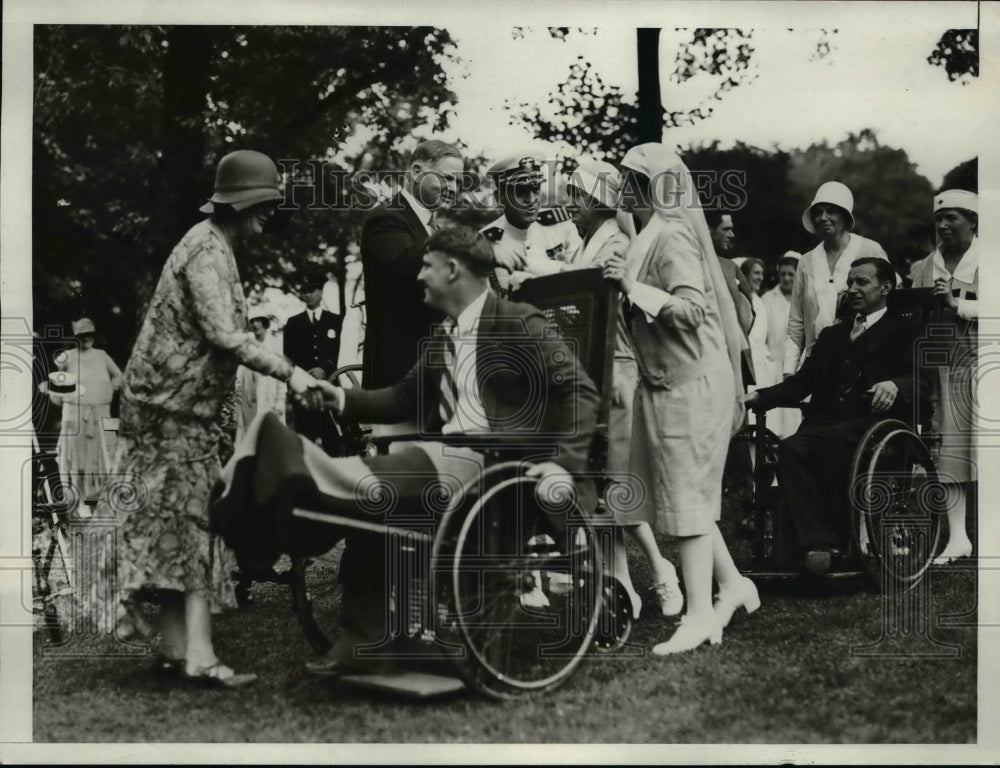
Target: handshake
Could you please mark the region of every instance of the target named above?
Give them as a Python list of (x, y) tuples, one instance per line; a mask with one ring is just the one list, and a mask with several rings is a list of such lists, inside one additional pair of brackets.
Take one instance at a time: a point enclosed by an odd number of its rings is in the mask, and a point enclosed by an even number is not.
[(338, 416), (343, 413), (345, 405), (345, 394), (343, 389), (315, 376), (296, 366), (288, 383), (289, 388), (300, 406), (314, 410), (333, 410)]

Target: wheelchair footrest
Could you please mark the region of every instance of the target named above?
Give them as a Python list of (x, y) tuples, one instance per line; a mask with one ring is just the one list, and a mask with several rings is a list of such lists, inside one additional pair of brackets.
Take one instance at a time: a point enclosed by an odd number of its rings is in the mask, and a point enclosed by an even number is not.
[(348, 674), (339, 678), (342, 682), (355, 686), (392, 693), (411, 698), (423, 699), (456, 693), (466, 688), (461, 678), (414, 671), (401, 671), (388, 674)]

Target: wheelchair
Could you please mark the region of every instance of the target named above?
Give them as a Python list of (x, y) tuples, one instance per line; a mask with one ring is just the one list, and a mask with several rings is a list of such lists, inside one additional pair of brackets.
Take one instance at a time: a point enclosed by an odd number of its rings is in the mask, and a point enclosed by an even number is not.
[[(842, 498), (847, 514), (839, 552), (827, 579), (866, 579), (883, 591), (909, 591), (921, 582), (937, 553), (942, 533), (944, 514), (944, 497), (933, 458), (936, 436), (898, 420), (886, 419), (874, 422), (856, 446)], [(797, 537), (783, 496), (778, 473), (778, 437), (767, 428), (764, 411), (754, 410), (756, 423), (745, 427), (731, 440), (724, 478), (724, 506), (729, 520), (724, 520), (737, 564), (746, 576), (763, 579), (793, 579), (802, 575)], [(889, 310), (907, 318), (917, 328), (925, 328), (935, 317), (935, 306), (926, 293), (902, 290), (890, 294)]]
[(51, 643), (57, 645), (64, 643), (64, 628), (68, 626), (75, 587), (70, 530), (70, 517), (79, 502), (72, 488), (65, 486), (60, 475), (56, 454), (39, 448), (37, 440), (33, 438), (33, 447), (31, 468), (32, 476), (31, 523), (32, 531), (33, 594), (32, 613), (43, 616), (42, 621)]
[[(604, 571), (614, 545), (613, 520), (599, 500), (596, 515), (584, 514), (570, 489), (554, 502), (559, 509), (543, 508), (536, 498), (537, 480), (525, 475), (532, 462), (552, 453), (540, 441), (521, 434), (433, 436), (433, 441), (476, 449), (486, 460), (482, 475), (457, 489), (424, 500), (424, 507), (436, 508), (432, 525), (416, 526), (404, 519), (376, 523), (338, 516), (316, 509), (295, 509), (292, 514), (300, 523), (374, 532), (387, 536), (390, 595), (390, 635), (408, 639), (414, 658), (444, 660), (463, 684), (491, 698), (504, 699), (551, 690), (567, 681), (589, 651), (611, 652), (625, 644), (632, 629), (631, 603), (620, 584)], [(530, 279), (515, 298), (538, 307), (572, 347), (600, 393), (598, 422), (590, 454), (590, 474), (598, 480), (598, 500), (604, 487), (613, 354), (619, 294), (596, 268)], [(329, 650), (339, 595), (331, 565), (318, 554), (293, 557), (289, 574), (294, 608), (309, 644), (320, 654)], [(337, 419), (343, 442), (323, 448), (336, 455), (362, 455), (386, 451), (394, 440), (429, 439), (425, 436), (371, 437), (361, 425)], [(335, 372), (331, 379), (357, 387), (356, 366)]]

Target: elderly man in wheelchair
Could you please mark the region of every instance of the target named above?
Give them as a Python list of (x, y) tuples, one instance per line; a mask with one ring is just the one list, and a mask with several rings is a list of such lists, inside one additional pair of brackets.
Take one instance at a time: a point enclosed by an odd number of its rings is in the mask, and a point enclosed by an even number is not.
[[(586, 519), (597, 502), (592, 482), (584, 479), (598, 412), (598, 392), (575, 355), (536, 308), (498, 298), (487, 285), (494, 264), (489, 242), (471, 229), (461, 227), (437, 231), (428, 240), (419, 277), (428, 304), (443, 311), (447, 319), (423, 345), (417, 364), (397, 385), (376, 390), (345, 389), (325, 381), (312, 394), (312, 406), (361, 423), (389, 423), (416, 419), (421, 433), (380, 455), (333, 458), (272, 420), (259, 421), (223, 476), (226, 486), (215, 505), (218, 529), (235, 529), (223, 519), (249, 504), (265, 502), (269, 511), (260, 519), (287, 553), (318, 556), (342, 537), (347, 539), (339, 573), (342, 592), (339, 635), (328, 654), (306, 665), (307, 674), (326, 677), (395, 671), (395, 662), (413, 651), (388, 624), (394, 603), (404, 598), (390, 583), (401, 566), (387, 543), (392, 533), (415, 527), (415, 539), (442, 572), (447, 601), (431, 593), (428, 624), (437, 632), (436, 642), (445, 655), (472, 657), (485, 672), (469, 672), (492, 694), (545, 689), (564, 679), (583, 652), (563, 650), (571, 633), (591, 642), (601, 597), (595, 593), (601, 557)], [(559, 591), (571, 593), (559, 616), (550, 616)], [(534, 643), (513, 662), (513, 644)], [(582, 598), (577, 587), (589, 578), (592, 589)], [(583, 620), (581, 633), (567, 625)]]
[(850, 546), (848, 506), (860, 490), (847, 487), (858, 460), (855, 451), (874, 425), (890, 418), (909, 424), (914, 423), (925, 380), (914, 367), (914, 349), (917, 337), (912, 323), (887, 311), (887, 298), (895, 285), (895, 274), (888, 261), (862, 257), (851, 264), (846, 298), (854, 319), (823, 329), (810, 356), (796, 373), (779, 384), (752, 392), (745, 397), (747, 406), (762, 412), (771, 408), (794, 406), (811, 396), (804, 420), (798, 431), (780, 443), (777, 451), (779, 479), (802, 553), (805, 570), (817, 576), (825, 575)]

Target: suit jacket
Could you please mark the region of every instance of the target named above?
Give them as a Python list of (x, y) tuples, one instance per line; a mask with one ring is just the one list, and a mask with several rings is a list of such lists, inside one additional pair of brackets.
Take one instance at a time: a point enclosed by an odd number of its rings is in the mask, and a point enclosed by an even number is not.
[[(581, 473), (587, 469), (589, 451), (597, 418), (598, 394), (594, 385), (581, 365), (539, 310), (530, 305), (501, 299), (491, 292), (483, 308), (477, 334), (477, 378), (485, 413), (492, 429), (506, 433), (516, 431), (551, 437), (560, 454), (553, 459), (570, 472)], [(442, 426), (438, 408), (444, 357), (442, 350), (443, 340), (432, 338), (423, 343), (421, 357), (403, 378), (392, 386), (374, 390), (346, 389), (346, 413), (365, 423), (393, 423), (415, 419), (422, 432), (439, 432)], [(491, 360), (491, 366), (478, 365), (484, 359)]]
[[(755, 313), (753, 307), (753, 291), (741, 269), (730, 259), (723, 257), (717, 257), (727, 283), (736, 310), (738, 322), (743, 333), (747, 337), (755, 319)], [(756, 375), (753, 358), (750, 349), (742, 350), (741, 359), (741, 368), (744, 387), (756, 383)]]
[(432, 326), (444, 320), (442, 314), (424, 305), (422, 288), (417, 279), (428, 234), (424, 226), (405, 198), (398, 194), (387, 205), (374, 208), (364, 220), (360, 246), (365, 290), (366, 324), (363, 352), (363, 385), (368, 388), (384, 387), (399, 381), (416, 362), (421, 340), (429, 335)]
[[(911, 324), (897, 316), (888, 313), (854, 342), (850, 340), (851, 324), (839, 323), (825, 329), (820, 333), (812, 352), (793, 376), (776, 385), (758, 390), (759, 402), (767, 408), (799, 404), (808, 394), (813, 397), (805, 418), (807, 422), (833, 424), (868, 417), (873, 421), (884, 418), (895, 418), (912, 424), (915, 420), (916, 407), (926, 394), (928, 380), (915, 369), (914, 358), (915, 331)], [(877, 415), (872, 412), (870, 398), (863, 396), (870, 387), (882, 381), (893, 381), (899, 389), (896, 400), (889, 411)]]
[(323, 309), (316, 323), (311, 322), (306, 312), (290, 317), (286, 323), (283, 334), (283, 352), (296, 365), (308, 371), (316, 367), (321, 367), (327, 377), (336, 369), (340, 346), (340, 340), (343, 316)]

